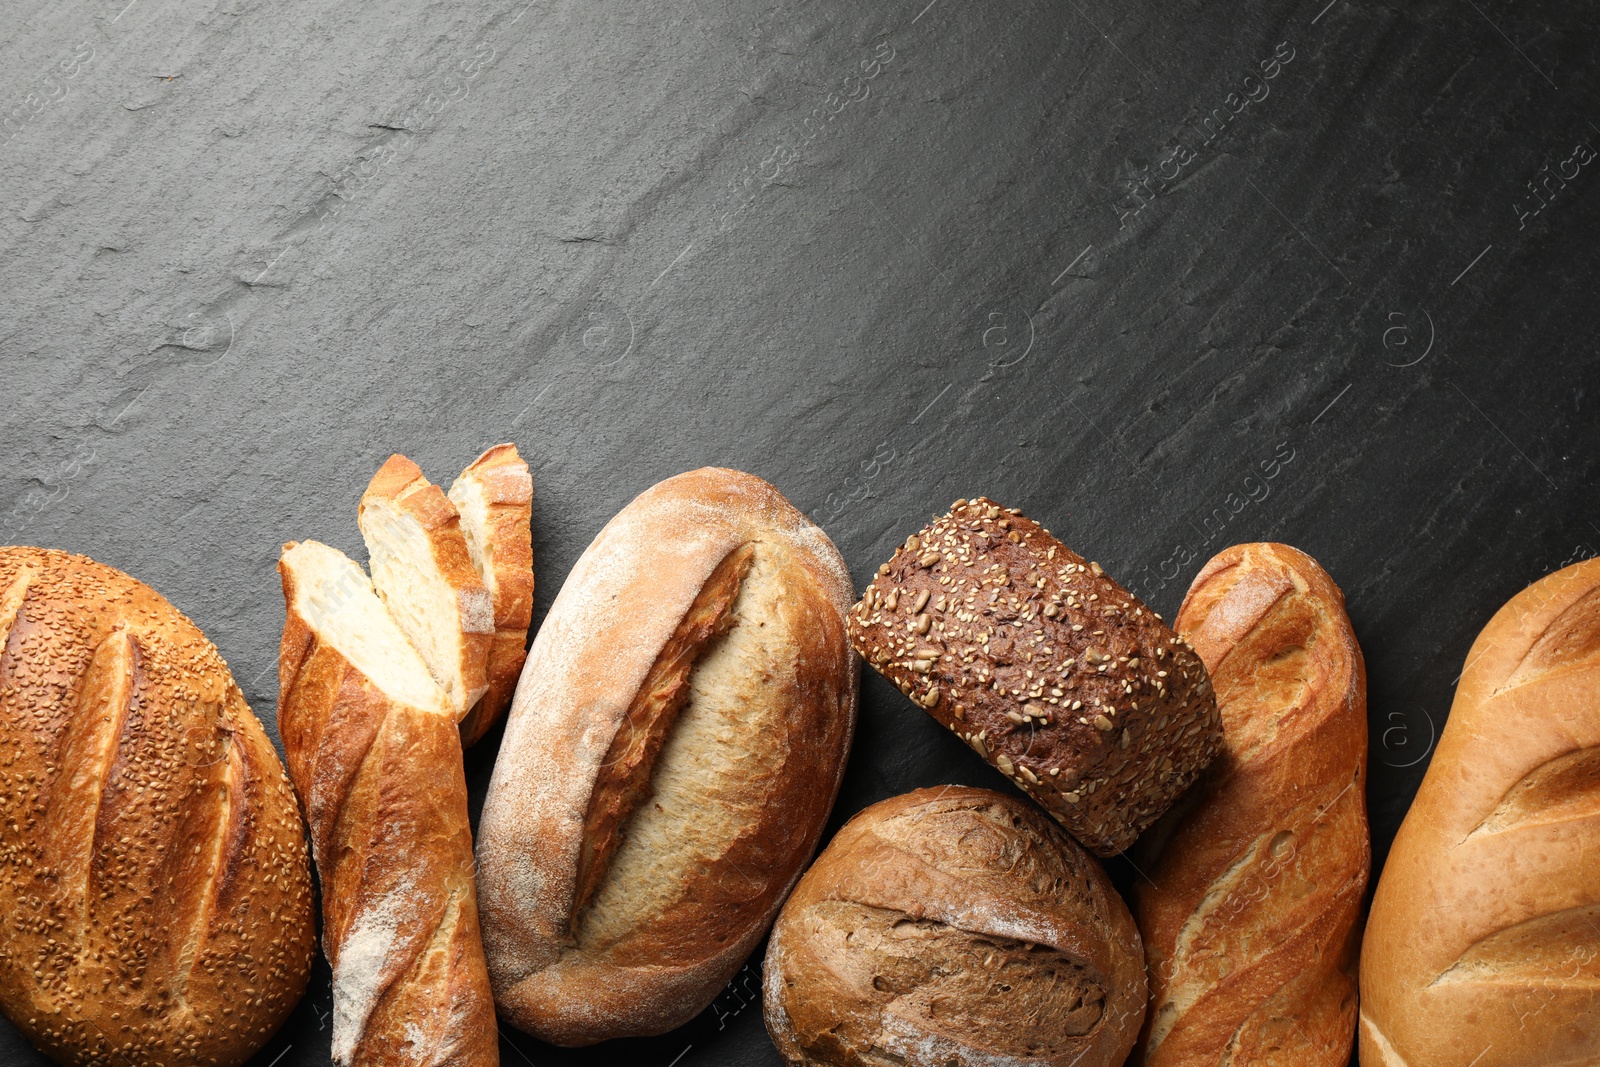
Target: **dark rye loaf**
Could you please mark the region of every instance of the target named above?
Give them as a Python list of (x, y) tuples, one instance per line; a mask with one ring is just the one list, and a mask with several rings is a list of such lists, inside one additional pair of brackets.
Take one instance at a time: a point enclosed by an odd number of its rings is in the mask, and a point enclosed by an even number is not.
[(1121, 852), (1185, 790), (1221, 749), (1220, 718), (1207, 671), (1193, 649), (1132, 594), (1023, 515), (982, 498), (956, 502), (951, 511), (911, 537), (881, 569), (849, 616), (850, 640), (869, 663), (1042, 805), (1087, 848), (1103, 856)]

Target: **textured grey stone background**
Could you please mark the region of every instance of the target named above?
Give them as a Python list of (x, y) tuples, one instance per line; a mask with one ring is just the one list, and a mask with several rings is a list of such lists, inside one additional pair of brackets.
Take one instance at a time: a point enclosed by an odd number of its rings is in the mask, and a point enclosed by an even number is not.
[[(216, 641), (271, 730), (282, 610), (274, 564), (282, 540), (315, 536), (363, 558), (353, 508), (367, 477), (397, 449), (445, 482), (487, 444), (514, 439), (533, 464), (539, 613), (602, 522), (654, 480), (706, 463), (736, 466), (769, 478), (830, 531), (862, 582), (903, 536), (956, 497), (984, 493), (1035, 516), (1170, 616), (1203, 560), (1234, 541), (1282, 539), (1319, 557), (1345, 589), (1370, 668), (1371, 798), (1379, 861), (1422, 773), (1468, 645), (1495, 608), (1530, 581), (1600, 546), (1595, 342), (1600, 124), (1594, 51), (1600, 8), (1551, 0), (1254, 0), (1233, 4), (1037, 0), (829, 3), (329, 0), (26, 0), (0, 33), (0, 381), (0, 541), (60, 546), (125, 569), (167, 595)], [(874, 676), (836, 822), (876, 798), (939, 781), (1002, 781)], [(700, 1021), (671, 1036), (571, 1054), (507, 1029), (503, 1063), (774, 1064), (747, 972)], [(329, 998), (325, 968), (296, 1016), (256, 1064), (327, 1063)], [(467, 758), (475, 799), (485, 787), (499, 731)], [(43, 1062), (0, 1023), (0, 1063)]]

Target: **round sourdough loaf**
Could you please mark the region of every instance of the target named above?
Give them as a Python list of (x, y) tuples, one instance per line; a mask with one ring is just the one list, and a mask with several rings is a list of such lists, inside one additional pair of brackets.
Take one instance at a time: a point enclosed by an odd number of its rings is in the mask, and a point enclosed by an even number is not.
[(193, 624), (153, 590), (117, 570), (62, 551), (0, 547), (0, 911), (7, 923), (0, 949), (0, 1009), (45, 1053), (65, 1064), (235, 1065), (243, 1063), (281, 1024), (305, 990), (314, 944), (310, 876), (302, 824), (282, 765), (216, 649)]
[(494, 996), (505, 1019), (545, 1040), (568, 1046), (665, 1031), (690, 1020), (710, 1002), (754, 948), (815, 848), (836, 795), (855, 721), (859, 666), (847, 643), (844, 618), (853, 597), (849, 574), (832, 542), (767, 483), (748, 474), (708, 467), (669, 479), (642, 493), (605, 527), (575, 566), (536, 636), (515, 696), (482, 815), (477, 848), (482, 925)]
[(768, 1031), (788, 1063), (810, 1067), (945, 1067), (950, 1064), (1118, 1067), (1134, 1044), (1146, 1007), (1146, 980), (1140, 938), (1127, 908), (1095, 861), (1037, 808), (991, 791), (951, 786), (917, 791), (875, 804), (849, 821), (803, 878), (776, 923), (766, 956), (764, 1002)]

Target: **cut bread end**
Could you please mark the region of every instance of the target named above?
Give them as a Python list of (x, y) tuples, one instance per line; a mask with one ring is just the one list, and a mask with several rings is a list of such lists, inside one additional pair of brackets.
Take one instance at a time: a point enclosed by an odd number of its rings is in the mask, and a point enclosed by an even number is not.
[(358, 523), (368, 547), (373, 584), (400, 630), (410, 639), (461, 719), (487, 690), (486, 659), (494, 625), (493, 599), (473, 564), (454, 505), (403, 456), (394, 456), (377, 472), (363, 497), (358, 512)]
[(502, 716), (512, 699), (525, 655), (528, 628), (531, 622), (534, 584), (530, 522), (533, 488), (530, 470), (512, 443), (496, 445), (480, 455), (453, 483), (447, 496), (457, 509), (470, 557), (492, 598), (496, 635), (487, 657), (486, 669), (489, 688), (461, 723), (463, 745), (473, 744)]
[(434, 680), (422, 658), (392, 618), (361, 567), (338, 550), (313, 540), (286, 544), (280, 564), (292, 579), (293, 594), (288, 609), (301, 617), (320, 641), (332, 647), (390, 699), (427, 711), (453, 714), (445, 693)]

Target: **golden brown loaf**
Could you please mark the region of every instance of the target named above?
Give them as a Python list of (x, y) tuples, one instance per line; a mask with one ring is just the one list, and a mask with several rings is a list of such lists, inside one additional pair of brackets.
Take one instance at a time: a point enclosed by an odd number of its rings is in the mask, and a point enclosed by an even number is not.
[(493, 600), (473, 562), (456, 507), (407, 457), (392, 455), (374, 475), (359, 503), (358, 522), (369, 551), (372, 582), (389, 613), (415, 648), (445, 692), (457, 720), (463, 719), (487, 690), (486, 660), (495, 632)]
[(748, 474), (708, 467), (669, 479), (642, 493), (610, 522), (575, 565), (535, 639), (512, 707), (481, 819), (477, 849), (486, 947), (498, 1004), (506, 1020), (554, 1044), (581, 1045), (621, 1036), (661, 1033), (689, 1020), (713, 1000), (759, 940), (817, 843), (838, 787), (855, 721), (857, 663), (846, 642), (843, 618), (853, 596), (848, 574), (832, 542), (767, 483)]
[(1426, 775), (1389, 854), (1374, 898), (1362, 952), (1360, 1057), (1364, 1067), (1559, 1067), (1600, 1062), (1600, 558), (1559, 570), (1516, 595), (1486, 625), (1469, 652), (1454, 702)]
[(878, 803), (857, 815), (842, 829), (796, 887), (774, 929), (765, 960), (764, 1001), (768, 1030), (787, 1063), (808, 1067), (945, 1067), (952, 1064), (1120, 1067), (1137, 1036), (1147, 1003), (1143, 957), (1133, 920), (1099, 865), (1044, 815), (1024, 802), (986, 790), (951, 786), (921, 790)]
[(13, 547), (0, 549), (0, 917), (0, 1009), (51, 1058), (66, 1064), (236, 1065), (248, 1059), (284, 1021), (304, 991), (314, 949), (311, 883), (301, 822), (282, 765), (216, 649), (193, 624), (153, 590), (117, 570), (65, 552)]
[(1232, 546), (1211, 560), (1194, 579), (1176, 625), (1205, 662), (1215, 687), (1227, 747), (1205, 776), (1140, 843), (1133, 905), (1148, 960), (1152, 1006), (1136, 1061), (1151, 1067), (1212, 1067), (1230, 1063), (1287, 1067), (1348, 1063), (1355, 1033), (1358, 920), (1371, 864), (1364, 794), (1367, 740), (1364, 665), (1338, 588), (1314, 559), (1283, 544)]
[(1221, 747), (1220, 723), (1211, 686), (1199, 657), (1138, 599), (1016, 510), (982, 499), (956, 502), (950, 513), (911, 537), (882, 568), (850, 615), (851, 641), (868, 662), (1054, 815), (1079, 841), (1101, 856), (1121, 852), (1185, 790)]
[(510, 704), (525, 659), (528, 631), (532, 620), (534, 588), (531, 519), (533, 487), (530, 470), (512, 443), (490, 447), (462, 472), (451, 486), (448, 496), (460, 514), (460, 523), (473, 562), (493, 600), (495, 632), (486, 657), (487, 690), (460, 724), (463, 747), (472, 745), (497, 722)]
[(389, 615), (360, 567), (332, 548), (309, 541), (286, 544), (279, 566), (287, 609), (279, 662), (279, 722), (292, 778), (308, 817), (323, 899), (323, 944), (333, 970), (332, 1057), (342, 1067), (433, 1065), (492, 1067), (498, 1062), (497, 1032), (478, 924), (465, 784), (455, 710)]

